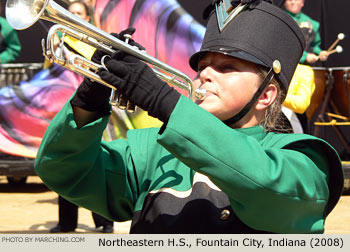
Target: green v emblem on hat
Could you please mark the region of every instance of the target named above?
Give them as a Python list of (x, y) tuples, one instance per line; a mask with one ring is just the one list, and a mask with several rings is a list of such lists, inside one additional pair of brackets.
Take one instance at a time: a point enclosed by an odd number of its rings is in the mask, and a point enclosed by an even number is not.
[(237, 5), (236, 6), (232, 5), (230, 0), (222, 0), (217, 3), (216, 4), (216, 11), (219, 29), (221, 33), (237, 15), (243, 10), (247, 7), (247, 4), (243, 4), (241, 3)]

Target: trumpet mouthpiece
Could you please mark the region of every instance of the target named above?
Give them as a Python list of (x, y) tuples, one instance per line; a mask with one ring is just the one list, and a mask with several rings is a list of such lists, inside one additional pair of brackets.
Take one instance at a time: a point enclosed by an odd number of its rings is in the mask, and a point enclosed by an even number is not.
[(195, 91), (195, 98), (198, 100), (203, 100), (206, 96), (206, 90), (201, 88), (197, 88)]

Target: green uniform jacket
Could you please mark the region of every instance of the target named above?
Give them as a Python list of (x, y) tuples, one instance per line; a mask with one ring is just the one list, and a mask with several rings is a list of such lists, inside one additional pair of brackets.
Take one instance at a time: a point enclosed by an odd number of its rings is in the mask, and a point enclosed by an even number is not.
[(21, 45), (16, 31), (13, 29), (11, 27), (3, 17), (0, 17), (0, 63), (7, 63), (15, 61), (19, 55), (21, 50)]
[(77, 130), (71, 106), (68, 102), (52, 121), (43, 139), (35, 164), (36, 172), (50, 188), (69, 200), (115, 221), (123, 221), (133, 219), (131, 233), (255, 233), (264, 232), (287, 233), (323, 233), (325, 217), (339, 199), (343, 186), (343, 176), (337, 152), (324, 141), (307, 135), (265, 133), (259, 126), (243, 129), (232, 129), (188, 99), (182, 96), (176, 106), (167, 124), (160, 129), (154, 128), (128, 131), (127, 140), (121, 139), (110, 142), (101, 142), (102, 133), (108, 121), (107, 115)]
[[(310, 22), (312, 26), (312, 29), (314, 33), (314, 38), (310, 46), (311, 48), (311, 52), (317, 55), (322, 51), (321, 47), (321, 37), (319, 31), (320, 23), (314, 20), (307, 15), (301, 12), (302, 13), (295, 14), (290, 12), (286, 10), (286, 11), (299, 25), (303, 22)], [(306, 48), (299, 62), (302, 64), (305, 63), (306, 58), (309, 50)]]

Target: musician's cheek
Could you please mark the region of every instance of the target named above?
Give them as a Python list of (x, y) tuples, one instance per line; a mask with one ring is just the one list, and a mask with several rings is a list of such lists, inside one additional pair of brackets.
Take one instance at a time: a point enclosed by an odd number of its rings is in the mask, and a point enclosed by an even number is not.
[(200, 84), (199, 74), (197, 74), (195, 78), (193, 80), (193, 87), (194, 89), (199, 88), (201, 83)]

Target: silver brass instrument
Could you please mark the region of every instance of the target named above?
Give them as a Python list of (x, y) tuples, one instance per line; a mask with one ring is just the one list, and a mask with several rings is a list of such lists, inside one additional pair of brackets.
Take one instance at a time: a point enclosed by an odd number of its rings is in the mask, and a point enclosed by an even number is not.
[(61, 42), (66, 34), (73, 37), (96, 48), (105, 52), (109, 55), (113, 54), (117, 50), (121, 50), (138, 58), (148, 64), (153, 70), (159, 78), (170, 84), (185, 90), (189, 93), (188, 96), (191, 99), (193, 95), (199, 99), (203, 99), (203, 90), (198, 92), (193, 90), (192, 81), (190, 77), (170, 66), (149, 55), (144, 51), (132, 46), (125, 42), (116, 38), (112, 35), (79, 18), (56, 3), (52, 0), (7, 0), (6, 7), (6, 18), (9, 24), (16, 30), (23, 30), (33, 25), (37, 20), (41, 19), (56, 23), (49, 31), (46, 42), (42, 40), (43, 51), (44, 55), (52, 62), (54, 62), (66, 68), (83, 75), (91, 79), (112, 89), (110, 103), (118, 106), (122, 109), (134, 110), (133, 106), (124, 100), (120, 101), (118, 92), (114, 86), (102, 80), (96, 72), (99, 68), (103, 67), (103, 64), (99, 65), (79, 55), (71, 55), (67, 61), (62, 55), (57, 55), (53, 46), (54, 37), (58, 30), (62, 32)]

